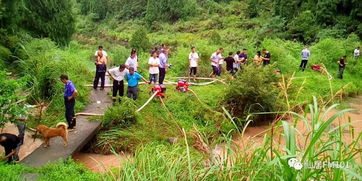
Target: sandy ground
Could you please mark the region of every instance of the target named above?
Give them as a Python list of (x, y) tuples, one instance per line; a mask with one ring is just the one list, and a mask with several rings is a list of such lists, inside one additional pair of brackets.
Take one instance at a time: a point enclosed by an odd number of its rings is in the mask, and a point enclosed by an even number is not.
[(73, 159), (77, 162), (82, 164), (92, 171), (94, 172), (103, 173), (110, 171), (113, 168), (121, 168), (121, 164), (129, 158), (130, 158), (130, 156), (125, 154), (119, 154), (119, 156), (113, 155), (115, 154), (106, 155), (90, 153), (78, 153), (73, 156)]
[[(33, 140), (33, 138), (31, 137), (34, 133), (27, 131), (26, 131), (24, 141), (24, 143), (21, 147), (19, 152), (19, 156), (20, 160), (24, 159), (25, 157), (31, 153), (36, 149), (43, 143), (41, 139), (35, 139), (34, 143)], [(7, 123), (2, 131), (3, 132), (1, 132), (1, 128), (0, 131), (1, 133), (12, 133), (10, 134), (18, 135), (18, 130), (15, 124)], [(0, 146), (0, 154), (2, 155), (4, 152), (4, 150), (2, 146)]]

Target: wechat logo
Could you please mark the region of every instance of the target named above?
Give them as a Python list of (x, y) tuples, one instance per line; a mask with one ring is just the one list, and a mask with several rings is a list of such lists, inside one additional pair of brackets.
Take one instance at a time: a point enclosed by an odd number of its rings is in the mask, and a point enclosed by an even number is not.
[(292, 158), (288, 160), (288, 165), (293, 168), (297, 170), (301, 170), (303, 167), (302, 163), (296, 158)]

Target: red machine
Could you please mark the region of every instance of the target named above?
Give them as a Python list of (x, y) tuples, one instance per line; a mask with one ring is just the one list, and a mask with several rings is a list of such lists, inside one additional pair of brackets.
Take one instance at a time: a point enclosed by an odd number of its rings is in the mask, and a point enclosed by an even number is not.
[(311, 67), (314, 71), (321, 72), (321, 66), (319, 65), (311, 65)]
[(165, 93), (166, 89), (165, 85), (161, 84), (162, 85), (155, 85), (152, 89), (151, 91), (152, 93), (157, 92), (156, 96), (162, 98), (166, 97), (165, 96)]
[(188, 87), (189, 85), (186, 80), (182, 79), (180, 79), (177, 84), (176, 89), (177, 90), (181, 92), (186, 92), (188, 91)]

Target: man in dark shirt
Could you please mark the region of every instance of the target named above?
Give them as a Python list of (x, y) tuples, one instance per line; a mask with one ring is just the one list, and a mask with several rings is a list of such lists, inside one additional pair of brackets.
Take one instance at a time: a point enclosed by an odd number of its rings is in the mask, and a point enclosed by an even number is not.
[(264, 65), (269, 65), (270, 63), (270, 56), (271, 58), (270, 52), (265, 49), (263, 49), (264, 56), (263, 57), (263, 65), (266, 66)]
[(61, 81), (65, 84), (64, 92), (64, 96), (65, 110), (66, 108), (65, 115), (66, 119), (68, 123), (68, 129), (73, 130), (76, 125), (76, 120), (74, 111), (75, 101), (75, 97), (76, 97), (78, 93), (73, 83), (69, 80), (67, 75), (61, 75), (60, 77)]
[(242, 64), (246, 64), (248, 58), (247, 53), (247, 49), (244, 48), (239, 56), (239, 58)]
[(11, 163), (13, 161), (13, 157), (16, 152), (16, 149), (19, 143), (20, 143), (20, 138), (15, 135), (7, 133), (2, 133), (4, 134), (0, 134), (0, 145), (4, 147), (5, 151), (5, 159), (9, 159), (7, 161), (7, 163)]
[(343, 75), (345, 67), (347, 63), (345, 62), (346, 60), (346, 56), (344, 56), (337, 62), (339, 65), (339, 70), (338, 77), (339, 79), (343, 79)]
[(228, 57), (224, 59), (226, 62), (226, 70), (232, 74), (234, 73), (233, 68), (233, 64), (235, 61), (233, 56), (233, 52), (229, 52)]

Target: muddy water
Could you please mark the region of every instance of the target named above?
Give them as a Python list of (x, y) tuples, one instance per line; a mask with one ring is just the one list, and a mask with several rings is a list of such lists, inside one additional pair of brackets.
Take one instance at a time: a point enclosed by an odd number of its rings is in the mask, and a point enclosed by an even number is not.
[(82, 164), (89, 169), (94, 172), (103, 173), (108, 172), (112, 169), (117, 169), (121, 168), (122, 163), (128, 159), (131, 158), (130, 155), (125, 154), (113, 155), (115, 154), (106, 155), (90, 153), (78, 153), (72, 157), (77, 162)]
[[(349, 99), (347, 107), (353, 108), (355, 110), (345, 113), (341, 116), (334, 120), (331, 124), (332, 128), (340, 125), (349, 123), (349, 119), (354, 123), (349, 126), (343, 128), (344, 133), (343, 138), (344, 142), (348, 144), (349, 143), (358, 136), (358, 134), (362, 132), (362, 96), (357, 97)], [(262, 145), (265, 134), (270, 134), (271, 124), (267, 124), (255, 127), (248, 127), (245, 132), (244, 136), (238, 136), (234, 138), (235, 141), (239, 148), (248, 152), (254, 150)], [(299, 131), (300, 135), (296, 133), (296, 142), (298, 146), (302, 149), (306, 147), (305, 139), (309, 132), (304, 122), (303, 121), (299, 121), (296, 126), (297, 130)], [(283, 133), (282, 127), (274, 130), (275, 135), (273, 141), (275, 148), (273, 149), (282, 149), (283, 145), (285, 144), (284, 137), (278, 133)], [(339, 111), (335, 109), (328, 113), (324, 120), (326, 120)], [(354, 138), (351, 132), (353, 126), (354, 132)], [(292, 125), (294, 120), (290, 120), (289, 123)]]

